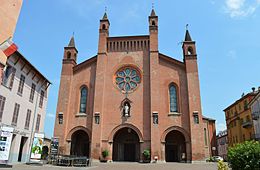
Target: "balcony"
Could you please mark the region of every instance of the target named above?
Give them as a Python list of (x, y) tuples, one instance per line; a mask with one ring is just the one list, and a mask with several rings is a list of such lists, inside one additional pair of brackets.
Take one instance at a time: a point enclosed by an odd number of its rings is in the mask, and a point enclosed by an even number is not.
[(252, 115), (252, 119), (254, 120), (258, 120), (260, 116), (259, 110), (258, 112), (253, 112)]
[(252, 127), (252, 123), (253, 125), (252, 121), (245, 121), (247, 122), (243, 122), (242, 125), (243, 128), (248, 128)]

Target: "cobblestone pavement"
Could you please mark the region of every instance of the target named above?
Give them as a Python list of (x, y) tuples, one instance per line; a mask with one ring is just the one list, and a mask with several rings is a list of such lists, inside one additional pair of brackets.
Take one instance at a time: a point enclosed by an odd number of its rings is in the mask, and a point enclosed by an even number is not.
[(47, 165), (40, 166), (30, 165), (26, 165), (22, 164), (14, 165), (12, 169), (21, 170), (67, 170), (65, 169), (72, 170), (122, 170), (217, 170), (217, 164), (215, 163), (199, 163), (193, 164), (173, 163), (159, 163), (155, 164), (151, 163), (151, 164), (131, 163), (93, 163), (91, 167), (62, 167)]

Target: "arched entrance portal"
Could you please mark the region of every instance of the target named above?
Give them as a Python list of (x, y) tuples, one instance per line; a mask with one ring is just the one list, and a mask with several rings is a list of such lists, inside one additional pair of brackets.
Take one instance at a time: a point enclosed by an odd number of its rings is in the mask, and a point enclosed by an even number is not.
[(89, 137), (87, 133), (85, 131), (81, 130), (78, 130), (74, 132), (71, 137), (71, 144), (70, 155), (81, 156), (85, 156), (89, 157)]
[(177, 162), (186, 161), (187, 154), (186, 153), (186, 146), (185, 139), (184, 135), (180, 132), (176, 130), (172, 130), (166, 135), (165, 142), (165, 154), (166, 162)]
[(114, 136), (113, 141), (113, 161), (124, 161), (137, 162), (141, 159), (139, 159), (140, 151), (140, 147), (139, 140), (140, 142), (138, 135), (133, 129), (125, 127), (125, 128), (120, 129)]

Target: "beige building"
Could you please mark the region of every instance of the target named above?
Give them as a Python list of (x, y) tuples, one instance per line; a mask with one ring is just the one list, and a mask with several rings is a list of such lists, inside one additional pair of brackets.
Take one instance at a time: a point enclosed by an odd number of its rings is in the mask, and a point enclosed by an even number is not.
[[(20, 12), (23, 0), (1, 0), (0, 3), (0, 44), (2, 43), (10, 37), (13, 37), (14, 32), (16, 27), (16, 25)], [(7, 58), (4, 53), (0, 50), (0, 83), (1, 81), (1, 77), (4, 66), (6, 62)]]
[(260, 86), (258, 89), (258, 93), (256, 97), (249, 103), (249, 107), (251, 108), (252, 114), (253, 124), (254, 128), (254, 132), (252, 137), (256, 140), (260, 141)]
[(9, 157), (8, 161), (9, 163), (24, 162), (28, 161), (29, 156), (30, 152), (30, 147), (32, 142), (31, 139), (35, 131), (36, 132), (43, 132), (44, 128), (44, 123), (46, 112), (47, 99), (48, 89), (50, 82), (28, 61), (20, 52), (17, 51), (9, 57), (7, 61), (3, 76), (2, 83), (0, 86), (0, 123), (1, 127), (10, 127), (14, 128)]

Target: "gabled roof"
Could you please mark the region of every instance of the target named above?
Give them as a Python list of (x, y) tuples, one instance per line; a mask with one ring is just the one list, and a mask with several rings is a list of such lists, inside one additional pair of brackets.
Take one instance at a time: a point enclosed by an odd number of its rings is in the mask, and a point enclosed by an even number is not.
[(204, 120), (213, 121), (215, 122), (217, 120), (203, 116), (203, 118)]
[(244, 99), (249, 97), (250, 96), (256, 96), (258, 92), (259, 91), (254, 91), (256, 92), (251, 92), (247, 94), (246, 95), (241, 97), (241, 98), (237, 100), (222, 111), (226, 112), (224, 111), (226, 111), (240, 102), (244, 100)]
[(16, 54), (17, 55), (19, 59), (18, 60), (22, 59), (25, 63), (26, 64), (30, 66), (28, 67), (31, 67), (36, 73), (37, 74), (41, 77), (47, 82), (47, 86), (49, 86), (51, 83), (41, 72), (28, 61), (18, 50), (13, 54)]
[(161, 58), (167, 61), (182, 67), (185, 67), (185, 63), (175, 59), (164, 54), (160, 53), (159, 54), (159, 58)]
[(81, 69), (91, 64), (92, 63), (97, 61), (97, 56), (98, 55), (94, 56), (86, 60), (81, 63), (80, 63), (73, 67), (73, 71), (76, 72)]

